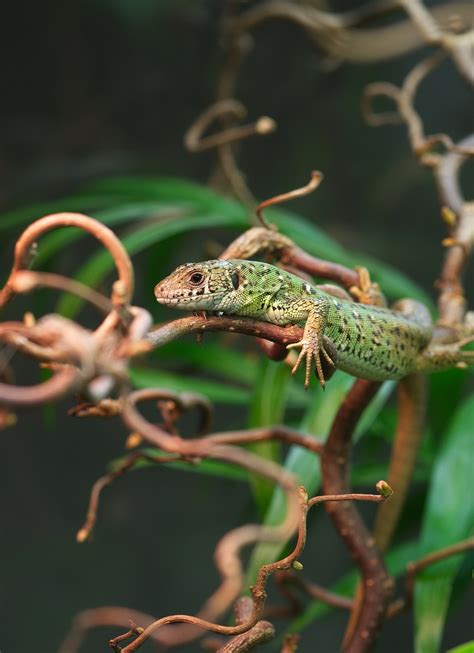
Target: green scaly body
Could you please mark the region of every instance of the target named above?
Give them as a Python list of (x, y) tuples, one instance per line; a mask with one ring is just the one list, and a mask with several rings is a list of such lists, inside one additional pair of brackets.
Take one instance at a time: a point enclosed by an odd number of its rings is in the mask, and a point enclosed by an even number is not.
[[(355, 376), (376, 381), (401, 378), (426, 366), (420, 356), (430, 342), (433, 327), (426, 307), (412, 300), (402, 300), (395, 310), (360, 304), (327, 294), (300, 278), (272, 265), (261, 262), (242, 260), (215, 260), (199, 263), (191, 263), (181, 266), (154, 288), (157, 302), (186, 310), (204, 310), (222, 314), (254, 318), (282, 326), (305, 323), (305, 336), (299, 344), (305, 356), (322, 352), (326, 358), (322, 335), (331, 341), (337, 353), (337, 367)], [(441, 362), (431, 360), (431, 368), (439, 367)]]

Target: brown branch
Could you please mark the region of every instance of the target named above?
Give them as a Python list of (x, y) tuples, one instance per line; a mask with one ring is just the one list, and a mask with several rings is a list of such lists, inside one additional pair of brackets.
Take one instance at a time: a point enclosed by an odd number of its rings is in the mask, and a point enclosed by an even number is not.
[(245, 653), (253, 650), (259, 646), (272, 640), (275, 635), (275, 627), (269, 622), (264, 620), (260, 620), (251, 628), (248, 631), (237, 636), (220, 648), (218, 649), (218, 653)]
[[(291, 272), (303, 277), (305, 274), (329, 280), (344, 286), (352, 295), (347, 295), (344, 290), (336, 286), (325, 285), (319, 286), (323, 291), (345, 299), (354, 299), (363, 303), (381, 305), (387, 305), (377, 283), (371, 282), (369, 272), (364, 268), (351, 269), (339, 264), (314, 257), (295, 245), (291, 240), (273, 229), (258, 227), (252, 227), (236, 238), (222, 253), (219, 258), (226, 259), (249, 259), (260, 253), (270, 254), (280, 260), (283, 266)], [(278, 197), (268, 201), (274, 202)]]
[[(296, 326), (280, 327), (276, 325), (247, 318), (240, 318), (233, 316), (211, 316), (207, 317), (193, 316), (172, 321), (155, 328), (147, 334), (147, 341), (152, 348), (160, 347), (180, 337), (185, 334), (194, 333), (202, 334), (206, 331), (227, 331), (233, 333), (240, 333), (266, 339), (281, 345), (285, 345), (300, 340), (303, 332), (303, 328)], [(334, 352), (334, 346), (330, 340), (324, 336), (325, 347), (327, 351)]]
[(460, 169), (467, 159), (468, 155), (474, 149), (474, 134), (471, 134), (460, 141), (457, 145), (457, 149), (447, 154), (440, 160), (439, 165), (435, 171), (435, 175), (442, 204), (450, 208), (456, 215), (460, 212), (464, 203), (472, 200), (465, 199), (459, 183)]
[(301, 197), (305, 196), (314, 191), (319, 186), (323, 179), (322, 173), (318, 171), (312, 171), (310, 182), (303, 187), (275, 196), (260, 203), (255, 210), (256, 215), (260, 223), (263, 228), (270, 229), (271, 227), (264, 218), (262, 214), (263, 210), (268, 207), (273, 206)]
[(281, 653), (296, 653), (301, 636), (298, 634), (290, 634), (285, 636), (281, 650)]
[[(363, 500), (380, 501), (386, 499), (385, 495), (341, 495), (318, 497), (309, 500), (304, 488), (299, 488), (299, 505), (298, 534), (297, 541), (293, 550), (289, 555), (278, 561), (264, 565), (260, 568), (255, 585), (250, 588), (254, 604), (252, 614), (248, 621), (235, 626), (223, 626), (213, 623), (201, 618), (188, 615), (172, 615), (158, 620), (149, 626), (132, 642), (123, 649), (123, 653), (131, 653), (141, 646), (158, 628), (171, 623), (182, 622), (191, 624), (200, 628), (227, 635), (239, 635), (253, 627), (262, 616), (266, 597), (266, 583), (269, 576), (275, 572), (294, 567), (298, 564), (298, 558), (303, 551), (306, 539), (306, 519), (307, 513), (311, 506), (326, 502), (346, 502), (352, 498), (352, 500)], [(237, 529), (241, 534), (244, 529)]]
[[(391, 619), (407, 608), (412, 601), (414, 584), (416, 575), (427, 567), (447, 558), (474, 549), (474, 539), (472, 537), (431, 553), (416, 561), (406, 564), (405, 596), (394, 600), (387, 608), (386, 618)], [(283, 586), (290, 584), (302, 589), (310, 598), (321, 601), (334, 608), (352, 610), (354, 606), (354, 600), (345, 596), (334, 593), (292, 571), (278, 573), (278, 582)], [(289, 599), (294, 600), (291, 594)]]
[(421, 374), (413, 374), (406, 377), (399, 382), (397, 388), (397, 417), (396, 430), (393, 440), (387, 479), (394, 492), (394, 496), (390, 503), (382, 504), (378, 509), (373, 529), (373, 535), (377, 546), (382, 553), (388, 550), (406, 499), (416, 463), (417, 456), (423, 435), (425, 419), (427, 408), (427, 378)]
[[(273, 19), (283, 19), (294, 23), (306, 31), (329, 56), (341, 60), (356, 63), (369, 63), (393, 58), (422, 47), (426, 44), (426, 36), (409, 20), (402, 20), (391, 25), (368, 29), (350, 29), (380, 13), (399, 9), (399, 2), (373, 2), (351, 11), (339, 14), (323, 11), (317, 8), (288, 2), (275, 2), (258, 3), (229, 24), (227, 37), (237, 43), (249, 32), (264, 22)], [(445, 29), (449, 29), (452, 15), (458, 15), (462, 24), (458, 28), (469, 27), (471, 23), (471, 11), (469, 3), (451, 2), (433, 8), (432, 17)], [(222, 75), (226, 82), (221, 84), (223, 89), (235, 91), (235, 77), (241, 64), (242, 54), (238, 58), (230, 47), (228, 69)], [(461, 38), (466, 35), (443, 32), (440, 44), (455, 58), (456, 48), (468, 49)], [(451, 42), (449, 38), (458, 37), (458, 41)], [(220, 98), (227, 96), (221, 93)]]
[(409, 603), (411, 601), (413, 594), (414, 583), (416, 575), (428, 567), (448, 557), (470, 550), (474, 550), (474, 537), (472, 537), (431, 553), (420, 559), (407, 565), (406, 582), (406, 591)]
[(58, 315), (50, 315), (44, 317), (31, 327), (27, 327), (21, 323), (5, 323), (0, 326), (0, 338), (12, 343), (28, 355), (46, 361), (56, 369), (58, 363), (72, 365), (72, 368), (60, 368), (53, 378), (43, 384), (28, 387), (0, 386), (0, 401), (14, 405), (36, 405), (62, 396), (73, 389), (81, 382), (82, 385), (102, 373), (110, 374), (119, 381), (122, 379), (123, 367), (120, 360), (108, 357), (113, 353), (113, 345), (117, 343), (113, 332), (105, 332), (100, 339), (97, 332), (93, 333), (71, 321)]
[(81, 376), (78, 370), (73, 367), (68, 366), (56, 369), (53, 376), (49, 379), (39, 384), (27, 386), (16, 386), (4, 383), (0, 383), (0, 405), (25, 407), (28, 406), (37, 406), (42, 404), (59, 400), (67, 394), (73, 391), (80, 382)]
[[(248, 125), (234, 126), (229, 122), (231, 118), (242, 119), (247, 113), (246, 109), (242, 103), (231, 98), (226, 98), (216, 102), (200, 115), (189, 129), (185, 135), (185, 144), (188, 150), (195, 152), (200, 152), (216, 147), (221, 172), (232, 192), (246, 205), (252, 208), (255, 204), (255, 200), (237, 164), (234, 153), (233, 144), (254, 135), (267, 135), (276, 129), (276, 122), (268, 116), (263, 116), (254, 123)], [(203, 138), (202, 134), (215, 119), (219, 119), (223, 127), (222, 132)]]
[[(127, 306), (132, 296), (134, 287), (134, 274), (131, 261), (126, 251), (118, 238), (110, 229), (93, 218), (77, 213), (59, 213), (44, 217), (34, 222), (25, 230), (17, 241), (15, 249), (13, 266), (4, 287), (0, 292), (0, 309), (15, 293), (15, 277), (17, 272), (28, 267), (31, 261), (31, 254), (36, 242), (42, 235), (51, 230), (60, 227), (71, 226), (78, 227), (88, 232), (100, 241), (113, 257), (119, 276), (118, 282), (114, 283), (111, 301), (117, 307)], [(111, 313), (102, 324), (102, 329), (106, 323), (108, 328), (114, 327), (118, 320), (116, 313)]]
[(137, 627), (134, 622), (130, 621), (130, 629), (125, 633), (109, 641), (109, 644), (115, 653), (120, 653), (122, 650), (120, 643), (140, 634), (143, 632), (143, 628)]
[(303, 447), (315, 453), (320, 454), (323, 448), (323, 444), (322, 440), (310, 435), (306, 435), (284, 426), (273, 426), (230, 432), (212, 434), (206, 438), (206, 441), (218, 444), (246, 444), (271, 440), (284, 442), (293, 445)]
[[(345, 653), (361, 653), (370, 649), (377, 635), (385, 614), (385, 609), (393, 587), (393, 582), (387, 573), (382, 559), (371, 536), (354, 506), (350, 503), (339, 505), (327, 504), (326, 509), (334, 522), (338, 532), (346, 544), (362, 573), (364, 582), (363, 597), (359, 613), (353, 621), (353, 626), (345, 638), (344, 649)], [(349, 462), (352, 434), (360, 416), (377, 391), (379, 384), (363, 380), (357, 380), (342, 403), (333, 424), (321, 457), (323, 490), (325, 494), (346, 493), (349, 489)]]
[[(421, 81), (439, 64), (444, 56), (444, 52), (438, 52), (423, 60), (411, 70), (400, 89), (390, 84), (380, 83), (370, 85), (365, 89), (363, 110), (370, 124), (384, 124), (393, 120), (393, 114), (373, 114), (370, 102), (377, 96), (386, 96), (394, 101), (398, 109), (398, 115), (406, 123), (411, 147), (419, 162), (432, 169), (438, 188), (442, 205), (442, 214), (449, 227), (449, 237), (442, 242), (448, 250), (437, 286), (440, 290), (438, 302), (439, 316), (437, 338), (442, 339), (459, 339), (471, 335), (472, 330), (466, 331), (464, 327), (466, 304), (461, 277), (470, 253), (474, 245), (474, 205), (472, 201), (465, 201), (460, 187), (459, 178), (460, 168), (469, 156), (474, 155), (474, 135), (468, 136), (455, 145), (447, 134), (425, 135), (422, 119), (414, 107), (415, 94)], [(405, 6), (412, 14), (427, 38), (434, 38), (429, 12), (415, 0), (404, 0)], [(447, 150), (443, 153), (435, 152), (432, 147), (441, 143)], [(444, 39), (439, 31), (439, 39)], [(474, 68), (471, 64), (471, 75)]]
[(237, 100), (229, 99), (214, 104), (207, 108), (195, 121), (186, 133), (184, 139), (187, 149), (192, 152), (200, 152), (247, 138), (256, 135), (265, 135), (270, 133), (276, 129), (276, 125), (275, 121), (267, 116), (260, 117), (256, 122), (246, 125), (240, 125), (235, 127), (231, 127), (220, 132), (204, 138), (202, 135), (214, 120), (225, 115), (232, 115), (239, 119), (244, 118), (247, 112), (243, 104)]
[[(405, 578), (405, 596), (396, 599), (388, 605), (386, 615), (386, 619), (392, 619), (408, 608), (412, 600), (413, 590), (416, 574), (439, 561), (464, 552), (474, 550), (474, 539), (472, 537), (429, 554), (414, 562), (410, 562), (406, 565)], [(292, 571), (286, 571), (278, 574), (278, 583), (283, 587), (291, 585), (303, 590), (310, 598), (320, 601), (334, 608), (345, 610), (352, 610), (356, 604), (354, 600), (340, 594), (336, 594)], [(293, 604), (295, 600), (292, 594), (288, 594), (288, 598)]]
[(162, 463), (171, 462), (183, 459), (179, 456), (163, 456), (153, 455), (137, 452), (128, 457), (116, 470), (99, 478), (92, 486), (86, 518), (84, 523), (77, 533), (76, 540), (81, 543), (88, 539), (97, 521), (97, 515), (101, 494), (103, 489), (135, 466), (139, 460), (145, 460), (155, 463)]
[[(416, 65), (407, 76), (401, 88), (396, 87), (392, 84), (381, 82), (370, 84), (365, 88), (362, 99), (362, 111), (368, 123), (374, 126), (378, 126), (402, 121), (407, 125), (410, 144), (414, 153), (422, 165), (435, 168), (441, 164), (443, 155), (433, 152), (433, 147), (438, 144), (442, 144), (448, 152), (455, 152), (462, 155), (474, 155), (474, 148), (464, 143), (456, 145), (448, 135), (443, 133), (427, 136), (424, 133), (423, 121), (414, 107), (415, 95), (422, 80), (439, 65), (445, 56), (443, 52), (437, 52)], [(377, 97), (387, 97), (394, 101), (398, 109), (398, 113), (389, 112), (380, 114), (373, 111), (372, 102)]]
[[(205, 616), (219, 614), (240, 589), (242, 580), (242, 572), (238, 562), (237, 553), (241, 547), (257, 539), (286, 539), (294, 528), (294, 513), (291, 507), (292, 490), (294, 481), (276, 465), (252, 455), (245, 451), (222, 445), (223, 436), (216, 435), (214, 442), (208, 437), (188, 441), (166, 433), (139, 416), (134, 409), (135, 402), (148, 398), (156, 398), (156, 392), (142, 391), (131, 398), (125, 398), (123, 415), (127, 425), (140, 432), (143, 436), (167, 451), (172, 451), (181, 455), (213, 457), (238, 464), (280, 483), (287, 493), (290, 507), (285, 523), (277, 529), (270, 529), (257, 526), (249, 526), (238, 529), (225, 536), (216, 550), (216, 562), (223, 579), (221, 586), (206, 603), (199, 617), (177, 615), (159, 620), (147, 629), (123, 650), (134, 651), (157, 627), (178, 621), (205, 628), (224, 634), (238, 635), (253, 626), (261, 617), (266, 595), (264, 589), (268, 575), (279, 569), (290, 568), (304, 547), (305, 535), (306, 512), (313, 505), (322, 501), (346, 501), (351, 499), (368, 500), (382, 500), (378, 495), (375, 499), (370, 495), (351, 495), (333, 496), (308, 500), (300, 492), (300, 505), (301, 511), (298, 541), (293, 553), (277, 563), (263, 566), (260, 570), (256, 584), (252, 592), (255, 605), (255, 615), (245, 628), (237, 630), (217, 625), (209, 621)], [(174, 629), (171, 636), (174, 643), (187, 640), (196, 634), (187, 627), (177, 638), (178, 632)], [(104, 481), (96, 489), (103, 487)]]
[(0, 340), (15, 348), (15, 350), (37, 360), (50, 362), (65, 363), (71, 362), (72, 358), (64, 349), (57, 346), (58, 339), (56, 330), (50, 327), (52, 320), (50, 315), (31, 325), (27, 325), (23, 322), (9, 321), (0, 323)]
[[(265, 428), (212, 434), (203, 439), (204, 448), (208, 448), (209, 444), (218, 445), (245, 444), (271, 440), (276, 440), (304, 447), (316, 453), (320, 453), (322, 449), (322, 443), (311, 436), (305, 435), (291, 429), (279, 426), (271, 428)], [(192, 463), (201, 456), (199, 440), (195, 438), (192, 442), (196, 453), (192, 456), (180, 454), (172, 456), (162, 456), (146, 454), (141, 452), (135, 453), (124, 461), (115, 471), (98, 479), (92, 488), (86, 521), (77, 534), (77, 540), (81, 542), (88, 538), (96, 522), (100, 496), (103, 489), (134, 466), (140, 460), (146, 460), (156, 463), (165, 463), (179, 460)], [(168, 398), (179, 411), (189, 410), (197, 406), (204, 411), (205, 422), (201, 422), (199, 433), (206, 432), (208, 427), (208, 409), (207, 402), (203, 403), (201, 397), (187, 393), (177, 395), (169, 391), (147, 389), (135, 392), (127, 399), (134, 405), (138, 402), (150, 399), (159, 399)], [(171, 446), (176, 447), (180, 437), (159, 430), (160, 446)], [(132, 412), (128, 417), (130, 426), (137, 430), (143, 426)], [(112, 415), (120, 414), (123, 406), (114, 402)], [(166, 445), (167, 439), (172, 441), (173, 445)], [(90, 410), (86, 408), (86, 415), (92, 414)], [(111, 414), (106, 407), (106, 415)], [(93, 415), (98, 411), (93, 410)]]
[(335, 608), (350, 610), (353, 606), (353, 599), (335, 593), (313, 582), (294, 572), (288, 571), (290, 572), (283, 572), (279, 578), (279, 580), (283, 585), (288, 584), (294, 585), (304, 591), (310, 598), (321, 601)]
[(471, 86), (474, 81), (474, 61), (472, 57), (473, 34), (472, 31), (465, 34), (456, 35), (451, 33), (444, 32), (436, 21), (433, 15), (423, 4), (420, 0), (400, 0), (400, 4), (404, 7), (422, 37), (427, 43), (441, 47), (450, 55), (460, 74)]
[[(425, 34), (420, 35), (410, 21), (373, 30), (350, 30), (349, 28), (380, 13), (397, 9), (398, 5), (394, 2), (373, 3), (345, 14), (336, 14), (322, 11), (313, 7), (296, 5), (288, 2), (262, 3), (237, 16), (234, 6), (225, 8), (227, 13), (224, 37), (226, 56), (217, 86), (217, 102), (198, 120), (198, 137), (210, 120), (219, 115), (219, 107), (226, 107), (226, 101), (233, 107), (237, 76), (249, 47), (248, 33), (261, 23), (269, 19), (280, 18), (295, 22), (309, 33), (331, 57), (356, 61), (378, 60), (397, 55), (423, 44)], [(207, 140), (203, 147), (217, 146), (221, 171), (235, 194), (247, 205), (253, 207), (255, 201), (236, 162), (229, 140), (233, 140), (254, 132), (253, 127), (240, 133), (227, 125), (224, 140), (220, 138)], [(457, 60), (460, 67), (466, 69), (466, 59), (468, 52), (465, 35), (457, 35), (443, 32), (442, 46)], [(469, 12), (466, 5), (461, 3), (451, 8), (442, 6), (434, 9), (433, 16), (444, 22), (449, 22), (454, 11), (461, 17), (466, 16), (465, 24), (469, 24)], [(192, 149), (200, 149), (203, 144), (192, 129), (187, 139)]]
[(226, 331), (255, 336), (283, 344), (299, 341), (303, 330), (299, 327), (280, 327), (276, 325), (247, 318), (238, 318), (234, 316), (190, 316), (168, 322), (158, 326), (147, 334), (147, 340), (154, 347), (160, 347), (186, 334), (193, 333), (203, 333), (207, 331)]
[(140, 623), (145, 627), (155, 620), (152, 616), (136, 610), (119, 606), (105, 606), (103, 607), (86, 610), (78, 614), (74, 619), (70, 630), (58, 649), (58, 653), (74, 653), (79, 650), (85, 635), (87, 631), (95, 628), (111, 626), (114, 627), (125, 627), (130, 624), (130, 621)]
[(342, 285), (348, 290), (359, 284), (359, 277), (357, 272), (340, 264), (321, 259), (308, 254), (303, 250), (295, 246), (291, 251), (287, 250), (283, 253), (282, 260), (285, 264), (290, 264), (303, 271), (320, 278), (329, 280)]
[[(239, 558), (239, 552), (242, 547), (259, 540), (286, 541), (294, 531), (298, 510), (295, 494), (295, 479), (278, 465), (244, 450), (214, 442), (207, 437), (188, 440), (175, 435), (170, 435), (160, 428), (144, 419), (135, 409), (136, 402), (156, 397), (157, 391), (139, 391), (125, 398), (122, 418), (131, 429), (140, 433), (144, 438), (168, 452), (188, 457), (208, 457), (236, 464), (268, 478), (281, 486), (287, 497), (288, 503), (287, 515), (283, 523), (278, 528), (267, 528), (255, 525), (249, 525), (234, 530), (223, 538), (216, 549), (215, 556), (216, 564), (222, 579), (221, 585), (207, 601), (196, 618), (173, 618), (159, 622), (159, 626), (179, 621), (195, 626), (209, 623), (227, 609), (241, 591), (243, 580), (243, 572)], [(160, 640), (174, 643), (183, 642), (196, 637), (196, 630), (188, 626), (161, 633)], [(246, 629), (236, 631), (216, 630), (215, 632), (238, 634)], [(259, 616), (249, 627), (261, 618)], [(127, 647), (126, 651), (136, 649)], [(143, 640), (148, 636), (144, 633)]]
[[(469, 256), (474, 246), (474, 202), (464, 200), (459, 184), (459, 175), (461, 167), (467, 157), (458, 153), (452, 153), (445, 156), (436, 171), (436, 177), (442, 200), (456, 215), (452, 215), (452, 223), (448, 225), (450, 229), (449, 247), (444, 261), (439, 279), (436, 284), (440, 291), (438, 300), (439, 320), (438, 324), (443, 327), (457, 327), (462, 323), (465, 316), (466, 304), (462, 282), (462, 275)], [(471, 135), (459, 143), (464, 147), (474, 147), (474, 135)]]
[(108, 313), (114, 310), (114, 306), (110, 300), (100, 293), (79, 282), (61, 275), (52, 273), (37, 272), (28, 270), (19, 270), (14, 276), (11, 282), (12, 290), (17, 294), (29, 292), (38, 287), (47, 287), (56, 289), (73, 294), (87, 301), (104, 313)]

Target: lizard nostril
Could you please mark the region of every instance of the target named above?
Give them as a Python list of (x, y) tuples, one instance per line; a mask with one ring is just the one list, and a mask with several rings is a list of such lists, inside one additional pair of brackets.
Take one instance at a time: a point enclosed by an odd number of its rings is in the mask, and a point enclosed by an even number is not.
[(163, 295), (162, 290), (162, 282), (157, 283), (154, 288), (154, 293), (155, 297), (160, 297)]

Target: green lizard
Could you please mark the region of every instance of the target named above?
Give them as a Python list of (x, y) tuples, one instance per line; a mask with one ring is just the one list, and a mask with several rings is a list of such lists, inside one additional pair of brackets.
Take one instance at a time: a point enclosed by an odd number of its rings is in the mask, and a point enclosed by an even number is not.
[[(288, 349), (300, 347), (300, 352), (292, 371), (295, 372), (306, 357), (305, 388), (309, 385), (311, 366), (314, 360), (319, 381), (323, 387), (325, 382), (321, 360), (325, 359), (327, 363), (355, 376), (375, 381), (398, 380), (414, 372), (429, 372), (474, 362), (474, 352), (460, 350), (458, 344), (432, 344), (433, 325), (426, 307), (413, 300), (401, 300), (391, 309), (357, 303), (331, 295), (315, 287), (303, 279), (272, 265), (263, 262), (235, 259), (231, 260), (214, 260), (183, 265), (155, 286), (154, 293), (159, 303), (190, 311), (211, 311), (218, 314), (255, 318), (281, 326), (304, 324), (303, 338), (298, 342), (287, 345)], [(324, 338), (328, 338), (333, 346), (328, 352)]]

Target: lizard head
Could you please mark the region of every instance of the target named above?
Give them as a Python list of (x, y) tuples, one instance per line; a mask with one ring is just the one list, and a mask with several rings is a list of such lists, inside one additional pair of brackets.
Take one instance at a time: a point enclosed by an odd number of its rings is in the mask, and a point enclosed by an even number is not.
[(240, 283), (239, 271), (233, 262), (225, 260), (212, 260), (199, 263), (189, 263), (179, 267), (167, 277), (156, 285), (153, 291), (158, 303), (172, 306), (186, 310), (204, 310), (217, 311), (221, 310), (223, 301), (238, 290)]

